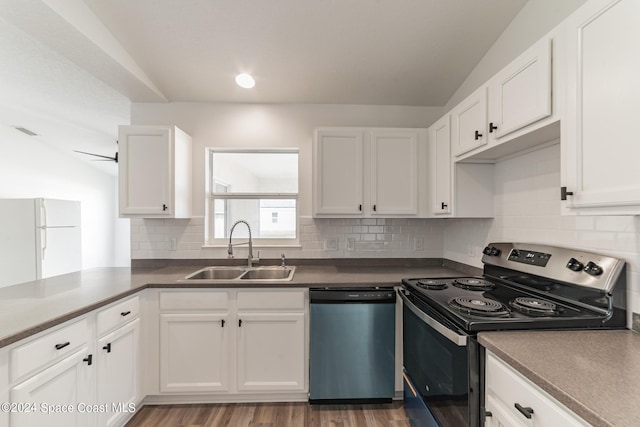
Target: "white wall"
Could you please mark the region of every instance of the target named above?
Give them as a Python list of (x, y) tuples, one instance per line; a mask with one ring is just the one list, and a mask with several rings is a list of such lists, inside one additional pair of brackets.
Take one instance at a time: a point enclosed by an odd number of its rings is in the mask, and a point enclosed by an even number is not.
[[(195, 218), (189, 221), (141, 220), (132, 222), (132, 258), (213, 258), (226, 256), (225, 249), (201, 249), (204, 233), (205, 175), (205, 148), (210, 146), (259, 147), (299, 147), (299, 183), (300, 247), (286, 249), (287, 257), (440, 257), (442, 245), (440, 228), (421, 220), (315, 220), (311, 218), (312, 141), (314, 128), (324, 126), (412, 127), (425, 128), (442, 114), (442, 108), (436, 107), (370, 106), (344, 105), (268, 105), (181, 103), (157, 104), (132, 103), (132, 124), (176, 125), (193, 137), (193, 210)], [(339, 239), (338, 251), (324, 251), (324, 240), (329, 237)], [(414, 251), (413, 235), (419, 235), (426, 242), (424, 251)], [(265, 249), (261, 256), (279, 258), (281, 249)], [(346, 237), (356, 238), (356, 251), (346, 251)], [(169, 251), (169, 241), (175, 237), (179, 250)], [(239, 257), (243, 249), (238, 247)]]
[(444, 111), (448, 111), (487, 81), (500, 70), (537, 41), (583, 4), (587, 0), (529, 0), (475, 67), (444, 107)]
[[(453, 260), (481, 267), (480, 257), (482, 248), (490, 241), (510, 241), (540, 243), (576, 248), (615, 256), (626, 260), (628, 265), (627, 274), (628, 297), (632, 311), (640, 314), (640, 216), (562, 216), (559, 194), (560, 182), (560, 144), (553, 146), (497, 163), (494, 170), (494, 200), (495, 218), (488, 220), (452, 220), (446, 223), (444, 231), (444, 257)], [(475, 256), (469, 256), (470, 247)]]
[(11, 127), (0, 124), (0, 198), (32, 198), (39, 197), (76, 200), (81, 201), (83, 268), (120, 265), (130, 265), (128, 246), (120, 247), (116, 256), (116, 241), (128, 240), (128, 220), (117, 225), (114, 219), (117, 215), (116, 203), (117, 177), (102, 172), (51, 147), (39, 137), (29, 137)]

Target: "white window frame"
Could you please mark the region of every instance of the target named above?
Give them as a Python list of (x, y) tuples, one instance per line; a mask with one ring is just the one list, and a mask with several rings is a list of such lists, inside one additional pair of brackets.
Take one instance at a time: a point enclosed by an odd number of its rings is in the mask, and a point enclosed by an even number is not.
[[(202, 247), (227, 247), (229, 242), (228, 237), (214, 237), (215, 228), (214, 223), (214, 213), (213, 208), (215, 199), (235, 200), (268, 199), (296, 199), (296, 235), (292, 238), (253, 238), (253, 246), (262, 248), (273, 247), (300, 247), (299, 239), (300, 231), (299, 200), (299, 161), (300, 157), (298, 148), (242, 148), (220, 147), (206, 147), (206, 197), (205, 220), (205, 243)], [(220, 193), (214, 191), (215, 185), (212, 167), (214, 153), (294, 153), (298, 155), (298, 192), (292, 193), (258, 193), (236, 192), (231, 191)], [(243, 241), (247, 238), (233, 238), (233, 242)]]

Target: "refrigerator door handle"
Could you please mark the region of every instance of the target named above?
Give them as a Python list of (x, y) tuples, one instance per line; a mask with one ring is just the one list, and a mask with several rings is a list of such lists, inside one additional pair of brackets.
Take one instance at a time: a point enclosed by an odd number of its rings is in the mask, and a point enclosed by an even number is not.
[(46, 251), (47, 247), (47, 211), (45, 201), (43, 198), (41, 202), (42, 216), (42, 231), (44, 231), (42, 250), (42, 260), (46, 259), (45, 258)]

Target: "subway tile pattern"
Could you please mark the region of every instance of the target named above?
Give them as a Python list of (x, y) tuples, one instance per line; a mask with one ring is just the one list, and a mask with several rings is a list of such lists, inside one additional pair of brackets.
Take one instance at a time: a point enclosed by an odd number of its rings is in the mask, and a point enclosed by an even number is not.
[[(391, 219), (366, 218), (360, 219), (320, 219), (302, 216), (299, 221), (299, 241), (297, 245), (289, 247), (257, 247), (262, 258), (279, 258), (282, 252), (291, 258), (440, 258), (442, 253), (443, 240), (443, 220), (433, 220), (409, 218)], [(212, 247), (204, 247), (205, 225), (204, 217), (188, 219), (131, 219), (131, 254), (133, 259), (190, 259), (223, 258), (227, 257), (226, 246)], [(238, 247), (236, 251), (238, 257), (245, 256), (246, 248)], [(348, 239), (353, 239), (354, 244), (353, 249), (347, 247)], [(337, 246), (327, 245), (327, 241), (335, 239)]]

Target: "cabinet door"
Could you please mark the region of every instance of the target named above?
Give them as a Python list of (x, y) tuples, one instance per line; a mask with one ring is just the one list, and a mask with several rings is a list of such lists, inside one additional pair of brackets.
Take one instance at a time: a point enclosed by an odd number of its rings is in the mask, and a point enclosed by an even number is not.
[(486, 86), (483, 86), (458, 105), (451, 111), (452, 125), (452, 139), (453, 151), (456, 156), (461, 155), (476, 148), (487, 144), (488, 139), (485, 131), (487, 120), (487, 91)]
[(108, 405), (109, 411), (99, 414), (99, 426), (116, 426), (128, 413), (131, 409), (128, 404), (136, 404), (139, 398), (139, 376), (140, 320), (137, 319), (99, 340), (96, 361), (98, 378), (97, 383), (97, 394), (99, 404)]
[(395, 131), (370, 131), (371, 139), (370, 143), (371, 149), (371, 214), (376, 215), (416, 215), (418, 210), (418, 134), (414, 131)]
[(229, 367), (228, 359), (229, 349), (229, 331), (234, 329), (228, 323), (228, 314), (185, 314), (160, 314), (160, 388), (162, 392), (208, 392), (229, 390), (229, 379), (228, 375)]
[(489, 132), (493, 138), (500, 138), (510, 133), (551, 115), (551, 39), (544, 39), (522, 55), (493, 78), (489, 87)]
[(640, 145), (637, 141), (640, 130), (638, 116), (640, 57), (637, 52), (640, 38), (640, 2), (633, 0), (594, 0), (587, 3), (569, 18), (567, 96), (567, 124), (565, 160), (565, 184), (572, 193), (567, 202), (569, 207), (587, 207), (591, 208), (635, 206), (636, 214), (640, 205), (640, 169), (637, 164), (640, 157)]
[[(91, 373), (93, 368), (84, 361), (88, 353), (88, 348), (84, 347), (74, 354), (16, 386), (11, 390), (10, 395), (11, 402), (23, 404), (27, 403), (35, 405), (34, 411), (25, 411), (11, 412), (10, 417), (12, 427), (38, 427), (42, 426), (53, 427), (84, 427), (88, 425), (93, 425), (93, 415), (79, 410), (79, 403), (90, 405), (94, 404)], [(70, 411), (62, 411), (64, 407), (73, 409)]]
[(437, 215), (451, 214), (451, 166), (450, 135), (450, 118), (448, 114), (429, 128), (430, 163), (431, 177), (431, 200), (432, 212)]
[(147, 214), (163, 216), (169, 216), (174, 212), (171, 201), (172, 185), (172, 145), (171, 132), (169, 128), (145, 126), (121, 126), (119, 134), (119, 197), (120, 215), (130, 214), (137, 215)]
[(331, 214), (362, 215), (363, 203), (363, 131), (346, 130), (317, 130), (314, 143), (313, 198), (314, 206), (314, 215)]
[(237, 387), (239, 391), (303, 391), (305, 387), (305, 330), (304, 313), (238, 313), (238, 333), (237, 376), (238, 382)]
[(486, 408), (485, 427), (524, 427), (526, 424), (513, 418), (512, 414), (511, 414), (503, 408), (501, 403), (494, 398), (492, 394), (487, 394), (486, 399)]

